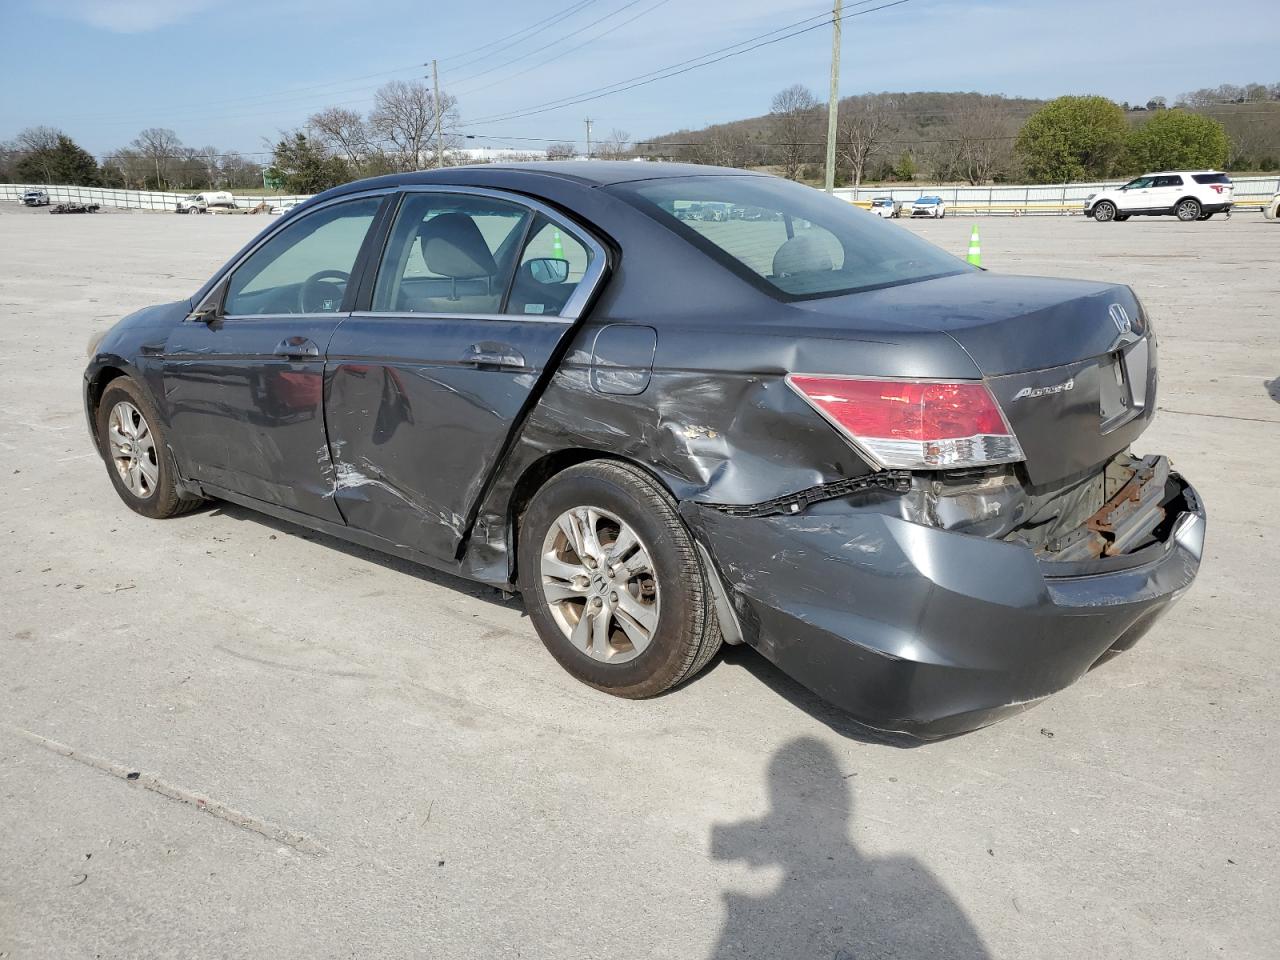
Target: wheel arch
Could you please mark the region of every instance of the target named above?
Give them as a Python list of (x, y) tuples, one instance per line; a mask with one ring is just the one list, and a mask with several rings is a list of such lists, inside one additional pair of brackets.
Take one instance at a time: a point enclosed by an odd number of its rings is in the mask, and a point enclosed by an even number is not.
[(134, 376), (135, 372), (128, 363), (118, 358), (104, 358), (97, 362), (85, 376), (84, 398), (85, 412), (88, 423), (90, 435), (96, 449), (100, 449), (97, 427), (97, 417), (103, 395), (110, 384), (122, 377), (130, 377), (142, 385), (142, 378)]
[(624, 464), (641, 471), (656, 484), (678, 505), (680, 501), (673, 489), (672, 484), (650, 465), (607, 450), (577, 446), (572, 446), (549, 452), (526, 466), (516, 479), (506, 505), (506, 531), (509, 548), (510, 573), (513, 580), (518, 576), (517, 564), (520, 523), (524, 513), (536, 493), (552, 479), (565, 470), (583, 463), (598, 460)]

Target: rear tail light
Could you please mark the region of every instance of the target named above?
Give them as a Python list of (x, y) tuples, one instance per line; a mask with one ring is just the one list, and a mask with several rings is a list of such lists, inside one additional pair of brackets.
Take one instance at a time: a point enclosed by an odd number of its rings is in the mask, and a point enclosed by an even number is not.
[(1211, 184), (1211, 189), (1213, 189), (1215, 193), (1220, 194), (1224, 193), (1224, 186), (1219, 184)]
[(954, 469), (1024, 460), (1023, 451), (996, 401), (984, 383), (977, 381), (916, 381), (812, 375), (790, 375), (786, 383), (880, 468), (916, 470)]

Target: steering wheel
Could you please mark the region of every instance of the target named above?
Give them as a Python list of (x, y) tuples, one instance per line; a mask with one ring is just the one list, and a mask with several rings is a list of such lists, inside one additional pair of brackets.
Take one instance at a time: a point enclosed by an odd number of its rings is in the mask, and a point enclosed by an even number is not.
[(300, 313), (335, 312), (340, 308), (350, 274), (344, 271), (331, 269), (316, 272), (303, 281), (298, 289), (298, 307)]

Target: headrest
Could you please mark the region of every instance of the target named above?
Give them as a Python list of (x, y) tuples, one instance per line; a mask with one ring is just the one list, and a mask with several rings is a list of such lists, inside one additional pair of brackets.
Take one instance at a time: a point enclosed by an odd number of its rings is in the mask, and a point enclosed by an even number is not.
[(772, 266), (774, 277), (780, 277), (810, 272), (829, 271), (833, 269), (833, 262), (829, 253), (817, 240), (812, 237), (801, 234), (789, 239), (780, 246), (774, 254)]
[(494, 276), (497, 272), (497, 266), (480, 230), (471, 217), (465, 214), (456, 212), (441, 214), (425, 221), (419, 230), (420, 249), (428, 271), (436, 275), (456, 279), (471, 279)]

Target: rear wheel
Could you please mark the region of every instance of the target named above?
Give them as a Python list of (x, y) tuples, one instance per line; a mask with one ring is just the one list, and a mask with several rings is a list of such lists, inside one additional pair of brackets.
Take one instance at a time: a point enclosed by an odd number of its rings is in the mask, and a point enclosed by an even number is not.
[(668, 494), (640, 469), (611, 461), (591, 461), (555, 474), (535, 495), (519, 524), (519, 584), (530, 616), (545, 646), (569, 673), (591, 686), (623, 698), (651, 697), (697, 674), (709, 661), (723, 641), (697, 548)]
[(1109, 222), (1116, 218), (1117, 211), (1115, 205), (1108, 201), (1101, 201), (1093, 207), (1093, 216), (1096, 221), (1101, 222)]
[(145, 392), (129, 377), (120, 377), (109, 384), (102, 396), (97, 412), (98, 446), (103, 455), (111, 482), (121, 499), (137, 513), (155, 519), (162, 519), (188, 512), (204, 502), (179, 496), (156, 410)]
[(1179, 220), (1185, 222), (1192, 222), (1200, 219), (1202, 212), (1201, 206), (1198, 201), (1192, 198), (1187, 198), (1180, 201), (1175, 208), (1176, 215)]

